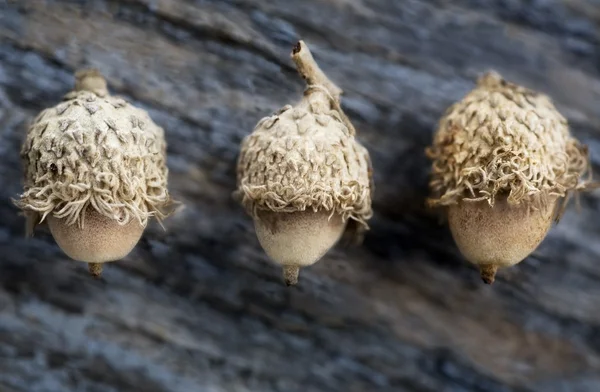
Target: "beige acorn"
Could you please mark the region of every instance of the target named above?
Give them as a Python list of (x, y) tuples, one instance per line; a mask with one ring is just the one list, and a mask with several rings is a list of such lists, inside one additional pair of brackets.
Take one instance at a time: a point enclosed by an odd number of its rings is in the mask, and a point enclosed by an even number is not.
[(91, 275), (99, 276), (104, 262), (119, 260), (127, 255), (137, 243), (150, 217), (163, 218), (170, 199), (167, 187), (166, 146), (163, 130), (152, 121), (147, 112), (133, 106), (121, 98), (111, 96), (108, 92), (106, 81), (96, 69), (77, 72), (75, 90), (67, 94), (61, 103), (40, 113), (30, 126), (21, 151), (25, 169), (24, 191), (14, 203), (24, 211), (28, 221), (28, 231), (31, 235), (35, 226), (47, 221), (51, 232), (61, 249), (71, 258), (88, 263)]
[(504, 80), (496, 72), (489, 72), (479, 79), (477, 86), (460, 101), (449, 108), (441, 120), (432, 145), (427, 151), (428, 156), (434, 161), (430, 186), (433, 194), (429, 205), (446, 207), (450, 229), (457, 245), (466, 259), (480, 268), (482, 279), (489, 284), (493, 283), (497, 269), (517, 264), (533, 252), (545, 237), (554, 220), (559, 218), (569, 193), (584, 188), (579, 180), (589, 166), (587, 149), (571, 136), (566, 119), (559, 113), (548, 97)]
[(300, 40), (292, 50), (292, 57), (300, 74), (308, 84), (302, 99), (296, 106), (287, 105), (276, 113), (259, 121), (252, 134), (243, 139), (237, 168), (238, 188), (235, 194), (254, 220), (256, 231), (259, 241), (271, 259), (283, 266), (286, 285), (296, 285), (300, 268), (314, 264), (337, 242), (345, 231), (354, 231), (357, 236), (367, 228), (367, 221), (372, 215), (371, 204), (372, 188), (370, 159), (367, 150), (356, 141), (354, 128), (340, 107), (341, 90), (330, 81), (317, 65), (305, 43)]

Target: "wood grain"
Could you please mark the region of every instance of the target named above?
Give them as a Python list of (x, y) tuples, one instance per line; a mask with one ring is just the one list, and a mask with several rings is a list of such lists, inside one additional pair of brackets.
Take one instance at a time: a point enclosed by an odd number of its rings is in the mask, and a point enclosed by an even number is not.
[[(424, 207), (429, 166), (423, 152), (444, 109), (471, 89), (478, 74), (493, 68), (509, 79), (550, 94), (571, 124), (573, 133), (589, 146), (595, 168), (600, 164), (600, 7), (597, 0), (532, 1), (434, 0), (207, 0), (0, 1), (0, 198), (0, 331), (0, 390), (36, 392), (93, 391), (322, 391), (600, 391), (600, 193), (581, 196), (580, 212), (572, 205), (535, 254), (515, 268), (500, 272), (494, 287), (483, 286), (476, 271), (461, 258), (446, 228)], [(24, 220), (8, 200), (20, 192), (22, 176), (18, 153), (27, 123), (43, 108), (54, 104), (73, 86), (73, 71), (90, 65), (102, 70), (112, 91), (145, 108), (167, 132), (171, 190), (187, 209), (166, 221), (166, 232), (153, 223), (134, 252), (125, 260), (105, 267), (104, 282), (88, 278), (85, 266), (66, 259), (46, 231), (24, 239)], [(288, 55), (298, 38), (306, 40), (323, 70), (344, 90), (343, 105), (373, 160), (377, 188), (371, 229), (362, 248), (337, 249), (305, 272), (296, 290), (283, 286), (278, 267), (270, 263), (258, 244), (250, 219), (230, 196), (235, 187), (235, 164), (240, 140), (249, 133), (260, 118), (299, 98), (304, 86)]]

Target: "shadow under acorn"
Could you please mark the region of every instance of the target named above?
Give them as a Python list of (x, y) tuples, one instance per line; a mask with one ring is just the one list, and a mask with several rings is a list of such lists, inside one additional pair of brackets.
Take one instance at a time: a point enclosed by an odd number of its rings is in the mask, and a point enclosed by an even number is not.
[(398, 124), (385, 124), (399, 130), (410, 129), (410, 137), (399, 141), (400, 150), (391, 155), (389, 148), (380, 150), (368, 145), (373, 161), (375, 176), (374, 216), (369, 222), (370, 229), (365, 236), (363, 247), (379, 259), (386, 262), (384, 266), (373, 262), (374, 268), (388, 269), (392, 265), (411, 263), (414, 259), (411, 254), (427, 252), (426, 262), (465, 276), (473, 274), (465, 260), (461, 258), (446, 224), (443, 211), (439, 209), (431, 209), (426, 206), (426, 201), (429, 195), (428, 185), (431, 162), (425, 155), (425, 149), (431, 144), (435, 123), (426, 118), (405, 114)]

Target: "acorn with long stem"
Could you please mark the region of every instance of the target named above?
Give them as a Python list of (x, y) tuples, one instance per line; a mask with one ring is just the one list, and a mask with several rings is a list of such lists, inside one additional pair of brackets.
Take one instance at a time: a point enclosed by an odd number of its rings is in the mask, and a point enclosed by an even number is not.
[(118, 260), (126, 256), (138, 242), (150, 217), (164, 218), (171, 202), (167, 188), (166, 146), (163, 130), (152, 121), (147, 112), (133, 106), (121, 98), (109, 95), (106, 81), (96, 69), (88, 69), (76, 73), (75, 89), (66, 95), (61, 103), (40, 113), (30, 126), (21, 153), (25, 169), (24, 191), (14, 203), (24, 211), (27, 219), (28, 233), (32, 234), (36, 225), (48, 222), (51, 233), (62, 250), (72, 259), (89, 263), (89, 271), (94, 276), (100, 276), (103, 263)]
[(305, 42), (301, 41), (294, 46), (291, 56), (299, 73), (308, 84), (303, 97), (296, 106), (287, 105), (274, 114), (259, 121), (252, 134), (246, 137), (242, 143), (237, 171), (238, 188), (235, 194), (254, 220), (256, 232), (260, 243), (270, 258), (283, 267), (284, 282), (288, 285), (297, 284), (300, 268), (314, 264), (338, 241), (345, 231), (353, 231), (357, 236), (367, 229), (367, 220), (372, 216), (371, 203), (373, 189), (370, 158), (366, 149), (356, 141), (354, 128), (340, 106), (341, 90), (320, 70)]

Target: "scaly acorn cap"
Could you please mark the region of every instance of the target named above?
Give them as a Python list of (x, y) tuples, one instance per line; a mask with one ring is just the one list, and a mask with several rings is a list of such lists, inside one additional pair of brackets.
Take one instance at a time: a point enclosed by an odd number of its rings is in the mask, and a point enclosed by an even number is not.
[(465, 199), (476, 201), (484, 200), (493, 206), (497, 193), (506, 193), (510, 204), (525, 202), (540, 205), (545, 203), (550, 195), (561, 197), (578, 186), (580, 178), (589, 166), (586, 148), (570, 135), (566, 119), (560, 114), (547, 96), (506, 81), (494, 72), (489, 72), (479, 79), (477, 87), (448, 109), (440, 121), (432, 146), (427, 150), (428, 156), (434, 161), (430, 185), (433, 195), (429, 202), (432, 206), (448, 206)]
[(441, 120), (432, 145), (426, 152), (433, 162), (430, 186), (433, 195), (428, 201), (430, 205), (447, 207), (450, 229), (461, 252), (469, 261), (479, 266), (484, 282), (492, 283), (498, 268), (516, 264), (533, 252), (548, 232), (554, 218), (558, 219), (564, 209), (569, 192), (586, 188), (579, 181), (589, 166), (587, 148), (571, 136), (566, 119), (559, 113), (548, 97), (504, 80), (496, 72), (489, 72), (479, 79), (476, 88), (448, 109)]
[[(308, 86), (301, 101), (294, 106), (287, 105), (274, 114), (259, 121), (252, 134), (243, 139), (237, 170), (238, 189), (234, 194), (258, 224), (257, 231), (262, 244), (277, 242), (260, 237), (264, 231), (259, 230), (261, 212), (283, 213), (278, 220), (299, 220), (299, 225), (318, 216), (326, 220), (315, 225), (328, 227), (327, 219), (335, 220), (343, 233), (347, 221), (355, 222), (347, 228), (352, 231), (358, 227), (359, 234), (368, 228), (367, 221), (372, 215), (371, 202), (373, 187), (370, 158), (367, 150), (356, 141), (354, 128), (340, 107), (341, 90), (330, 81), (318, 66), (304, 42), (300, 40), (292, 51), (292, 57), (300, 74), (306, 81)], [(315, 245), (318, 249), (329, 248), (340, 238), (334, 229), (334, 234), (323, 236), (324, 244)], [(317, 259), (307, 251), (302, 261), (296, 257), (296, 265), (313, 264)], [(275, 261), (285, 265), (285, 258), (281, 255)], [(291, 229), (293, 225), (281, 224)], [(299, 214), (305, 212), (309, 215)]]
[[(166, 146), (163, 129), (156, 125), (145, 111), (133, 106), (121, 98), (111, 96), (108, 92), (105, 79), (96, 69), (77, 71), (74, 91), (67, 94), (61, 103), (40, 113), (30, 125), (21, 152), (25, 170), (24, 191), (14, 203), (25, 212), (28, 222), (28, 230), (31, 235), (35, 226), (52, 217), (51, 229), (59, 244), (69, 256), (77, 254), (77, 260), (97, 263), (113, 260), (116, 254), (124, 256), (130, 251), (146, 225), (150, 217), (164, 218), (171, 202), (167, 188)], [(107, 234), (108, 221), (114, 223), (115, 233), (120, 233), (118, 226), (130, 228), (134, 233), (123, 238), (123, 249), (108, 249), (122, 243), (118, 240), (106, 242), (104, 251), (97, 247), (87, 255), (64, 244), (77, 245), (62, 234), (73, 235), (74, 225), (79, 230), (90, 230), (78, 235), (91, 239), (96, 231)], [(85, 224), (86, 214), (95, 217)], [(109, 257), (101, 257), (102, 252)]]

